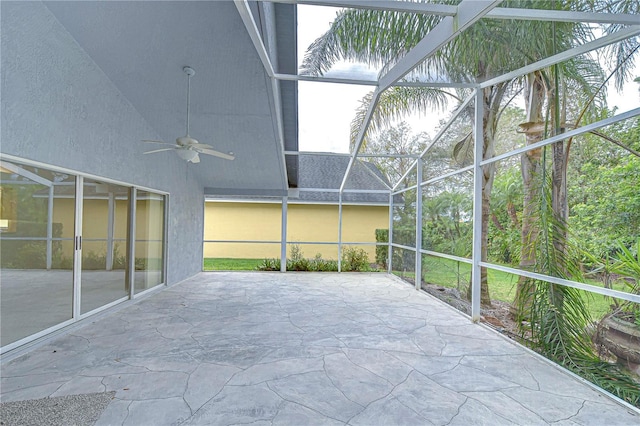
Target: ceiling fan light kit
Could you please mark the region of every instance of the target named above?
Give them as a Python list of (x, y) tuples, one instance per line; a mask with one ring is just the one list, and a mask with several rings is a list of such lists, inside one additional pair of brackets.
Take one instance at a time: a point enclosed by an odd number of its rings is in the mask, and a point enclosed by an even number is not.
[(176, 149), (176, 154), (182, 159), (188, 162), (197, 163), (199, 162), (199, 157), (197, 152), (189, 149), (178, 149), (177, 151)]
[(173, 150), (182, 159), (188, 162), (195, 163), (200, 163), (199, 154), (205, 154), (229, 160), (234, 160), (234, 153), (225, 153), (214, 150), (212, 146), (200, 143), (189, 135), (190, 113), (190, 78), (195, 74), (195, 70), (188, 66), (184, 66), (183, 71), (187, 76), (187, 104), (186, 127), (186, 132), (185, 136), (178, 137), (175, 144), (167, 143), (163, 141), (153, 140), (144, 140), (141, 142), (150, 143), (154, 143), (166, 145), (170, 147), (145, 152), (144, 154), (150, 154), (160, 152)]

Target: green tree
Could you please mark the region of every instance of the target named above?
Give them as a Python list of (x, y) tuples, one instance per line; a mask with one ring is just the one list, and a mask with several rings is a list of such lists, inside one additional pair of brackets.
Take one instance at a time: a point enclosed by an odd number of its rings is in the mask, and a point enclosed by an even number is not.
[[(430, 141), (429, 135), (423, 132), (417, 134), (413, 134), (410, 127), (406, 122), (402, 121), (395, 126), (382, 131), (378, 134), (369, 138), (364, 152), (368, 154), (396, 154), (400, 156), (399, 158), (382, 157), (371, 157), (366, 160), (376, 165), (383, 173), (392, 185), (396, 184), (410, 169), (414, 162), (416, 157), (421, 153)], [(410, 181), (405, 184), (411, 184)], [(415, 184), (415, 180), (411, 183)]]
[[(440, 17), (422, 14), (408, 14), (396, 12), (371, 10), (345, 10), (339, 12), (330, 29), (310, 46), (303, 62), (302, 71), (307, 74), (318, 75), (328, 70), (335, 61), (345, 58), (361, 61), (377, 66), (388, 67), (400, 58), (439, 23)], [(505, 68), (504, 57), (498, 57), (491, 52), (500, 51), (486, 42), (487, 34), (498, 34), (499, 25), (493, 21), (487, 21), (482, 24), (475, 25), (442, 49), (418, 68), (420, 72), (432, 75), (441, 74), (460, 81), (479, 80), (495, 75)], [(372, 119), (371, 128), (375, 130), (388, 122), (390, 118), (413, 111), (425, 111), (435, 104), (440, 106), (447, 97), (455, 94), (434, 89), (420, 88), (392, 87), (384, 92), (379, 100), (376, 112)], [(505, 82), (483, 90), (484, 115), (483, 120), (483, 158), (491, 158), (495, 152), (493, 142), (499, 110), (504, 95), (510, 87), (510, 82)], [(483, 171), (483, 236), (487, 233), (487, 221), (494, 166), (488, 164)], [(486, 306), (491, 304), (487, 282), (486, 270), (482, 273), (482, 303)], [(362, 109), (354, 121), (362, 121)], [(483, 260), (486, 260), (486, 244), (483, 244)]]
[[(601, 259), (611, 258), (618, 252), (620, 243), (629, 248), (640, 236), (640, 192), (638, 188), (640, 180), (640, 155), (636, 155), (616, 144), (595, 135), (590, 135), (579, 140), (574, 146), (572, 165), (569, 169), (569, 179), (575, 183), (569, 187), (568, 196), (571, 207), (569, 221), (573, 231), (572, 236), (581, 250)], [(634, 151), (640, 148), (640, 117), (632, 119), (600, 131), (601, 134)]]
[[(424, 61), (409, 78), (425, 76), (463, 81), (481, 81), (568, 49), (591, 39), (592, 27), (586, 24), (527, 20), (506, 22), (484, 18), (444, 46), (433, 56)], [(603, 74), (598, 63), (585, 56), (483, 90), (483, 160), (494, 156), (497, 124), (504, 105), (516, 90), (522, 89), (527, 101), (526, 107), (527, 121), (521, 129), (528, 144), (563, 132), (568, 122), (584, 124), (581, 116), (572, 113), (583, 110), (585, 100), (597, 93)], [(530, 151), (523, 156), (523, 197), (529, 201), (522, 214), (522, 248), (521, 265), (549, 274), (565, 277), (577, 277), (579, 272), (570, 261), (567, 243), (567, 182), (566, 171), (571, 142), (567, 140), (556, 143), (548, 149)], [(440, 18), (427, 15), (358, 10), (340, 12), (331, 29), (310, 46), (303, 69), (312, 74), (320, 74), (329, 69), (332, 63), (343, 58), (363, 61), (386, 70), (392, 66), (439, 22)], [(586, 311), (577, 292), (570, 288), (545, 283), (535, 284), (532, 301), (532, 326), (542, 350), (552, 358), (578, 371), (583, 367), (573, 360), (579, 358), (588, 364), (595, 359), (583, 334)], [(583, 11), (606, 10), (637, 13), (638, 2), (585, 0), (527, 1), (503, 1), (502, 6)], [(487, 231), (490, 214), (490, 199), (495, 176), (495, 164), (482, 169), (482, 261), (487, 259)], [(620, 70), (624, 70), (624, 58), (637, 48), (637, 40), (616, 44), (615, 62)], [(482, 305), (490, 303), (485, 270), (482, 271)], [(428, 95), (440, 100), (441, 92), (424, 89), (424, 100), (416, 108), (429, 103)], [(382, 94), (398, 100), (402, 92), (391, 87)], [(379, 99), (380, 114), (393, 109), (398, 102), (387, 108), (384, 96)], [(376, 129), (385, 122), (374, 115), (371, 128)], [(407, 107), (407, 103), (400, 103), (402, 113)], [(613, 25), (604, 31), (616, 31)]]
[[(552, 23), (544, 21), (513, 21), (505, 25), (499, 20), (482, 19), (418, 66), (413, 75), (444, 76), (457, 81), (482, 81), (534, 60), (549, 56), (587, 38), (586, 26), (579, 23)], [(310, 46), (304, 60), (302, 72), (317, 75), (329, 70), (333, 63), (342, 59), (356, 60), (387, 69), (424, 37), (442, 18), (432, 15), (370, 10), (346, 10), (338, 13), (330, 29)], [(393, 87), (382, 93), (370, 127), (374, 130), (388, 122), (390, 116), (401, 115), (409, 111), (423, 111), (435, 104), (439, 106), (447, 95), (456, 99), (461, 98), (452, 92), (421, 88)], [(493, 158), (495, 150), (495, 137), (497, 125), (506, 95), (511, 95), (516, 86), (526, 83), (526, 87), (535, 88), (536, 78), (510, 80), (483, 89), (483, 159)], [(482, 181), (482, 260), (487, 261), (487, 241), (491, 194), (496, 164), (483, 166)], [(507, 1), (504, 6), (547, 8), (552, 4), (560, 3), (565, 6), (583, 2), (523, 1)], [(490, 305), (486, 271), (483, 267), (481, 283), (483, 305)], [(353, 128), (358, 128), (364, 116), (364, 107), (357, 114)], [(542, 105), (541, 92), (530, 91), (531, 95)]]

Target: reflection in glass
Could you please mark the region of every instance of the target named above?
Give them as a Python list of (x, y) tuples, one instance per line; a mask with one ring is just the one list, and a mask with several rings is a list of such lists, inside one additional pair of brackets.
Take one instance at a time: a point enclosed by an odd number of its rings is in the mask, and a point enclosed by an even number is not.
[(164, 250), (164, 196), (145, 191), (137, 190), (136, 209), (135, 244), (135, 273), (134, 292), (137, 293), (153, 287), (164, 282), (164, 262), (163, 258)]
[(4, 346), (61, 323), (72, 318), (74, 210), (68, 215), (62, 214), (61, 205), (66, 202), (75, 203), (75, 178), (61, 173), (56, 173), (42, 168), (27, 166), (2, 160), (0, 164), (0, 261), (2, 277), (0, 281), (0, 344)]
[(128, 188), (113, 184), (93, 180), (85, 179), (83, 195), (82, 254), (81, 305), (81, 313), (83, 314), (127, 296), (128, 292), (125, 282), (126, 250), (126, 228), (128, 217)]

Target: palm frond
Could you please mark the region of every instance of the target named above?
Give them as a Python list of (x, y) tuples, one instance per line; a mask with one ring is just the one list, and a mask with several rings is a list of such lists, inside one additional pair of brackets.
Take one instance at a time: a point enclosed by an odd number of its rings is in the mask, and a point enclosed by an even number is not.
[[(617, 90), (621, 91), (625, 82), (632, 77), (631, 73), (634, 68), (635, 60), (637, 56), (640, 43), (640, 36), (635, 36), (609, 46), (606, 50), (609, 57), (613, 58), (613, 68), (615, 72), (615, 85)], [(640, 3), (636, 0), (621, 0), (613, 1), (609, 1), (601, 2), (603, 11), (611, 13), (618, 13), (636, 15), (640, 15)], [(614, 33), (625, 27), (617, 24), (613, 24), (604, 26), (604, 34), (610, 34)]]
[(307, 75), (320, 75), (329, 70), (334, 63), (343, 59), (361, 62), (376, 66), (384, 65), (397, 60), (422, 39), (442, 18), (436, 16), (389, 11), (347, 9), (339, 12), (327, 32), (313, 42), (307, 50), (300, 72)]
[[(530, 345), (545, 356), (618, 396), (631, 404), (638, 406), (640, 402), (640, 389), (632, 379), (615, 365), (600, 360), (594, 350), (588, 330), (592, 320), (586, 304), (586, 298), (579, 289), (536, 280), (527, 280), (521, 293), (521, 299), (516, 301), (520, 313), (525, 313), (529, 323), (521, 323), (521, 333), (531, 334)], [(565, 220), (557, 216), (551, 207), (550, 178), (546, 176), (541, 179), (542, 190), (538, 208), (540, 224), (537, 241), (538, 261), (535, 271), (549, 275), (579, 281), (584, 281), (579, 262), (580, 251), (572, 245)], [(558, 250), (554, 242), (558, 239), (563, 239), (563, 250)]]
[[(373, 114), (365, 135), (363, 146), (366, 146), (367, 137), (377, 133), (386, 126), (412, 113), (426, 113), (432, 109), (442, 110), (446, 107), (448, 100), (455, 97), (455, 95), (437, 88), (415, 87), (406, 87), (394, 86), (385, 91), (380, 95), (376, 109)], [(350, 146), (352, 150), (366, 116), (369, 106), (373, 98), (373, 91), (364, 96), (351, 123)]]

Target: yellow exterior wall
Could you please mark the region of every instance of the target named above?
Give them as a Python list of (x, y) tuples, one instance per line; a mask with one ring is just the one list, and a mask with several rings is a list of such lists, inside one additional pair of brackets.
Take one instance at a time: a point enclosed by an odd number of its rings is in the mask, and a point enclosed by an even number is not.
[[(219, 202), (205, 202), (205, 221), (204, 240), (243, 240), (280, 241), (281, 225), (281, 205), (277, 203)], [(298, 244), (304, 256), (310, 258), (318, 254), (327, 259), (337, 259), (338, 223), (338, 206), (318, 204), (289, 204), (287, 220), (287, 242), (307, 242), (312, 241), (337, 243), (332, 245), (316, 244)], [(388, 206), (360, 206), (348, 205), (343, 207), (343, 244), (348, 247), (350, 242), (375, 242), (375, 229), (388, 227)], [(204, 258), (280, 258), (280, 244), (222, 243), (204, 243)], [(367, 251), (370, 261), (375, 261), (375, 246), (359, 246)]]
[[(162, 258), (163, 221), (163, 207), (162, 202), (156, 201), (142, 200), (137, 203), (136, 226), (136, 258)], [(99, 256), (104, 256), (106, 252), (108, 225), (108, 201), (104, 199), (85, 199), (83, 203), (83, 251), (87, 254), (92, 253)], [(62, 238), (74, 239), (74, 229), (75, 199), (54, 198), (53, 223), (62, 224)], [(114, 243), (120, 256), (124, 256), (126, 252), (126, 242), (128, 207), (128, 200), (115, 200)], [(73, 242), (63, 242), (62, 248), (64, 257), (73, 257)], [(102, 241), (90, 241), (97, 238)]]
[(206, 202), (204, 217), (204, 240), (247, 240), (270, 241), (281, 241), (281, 203), (246, 203)]
[[(138, 200), (136, 204), (136, 229), (135, 227), (136, 239), (135, 250), (136, 258), (143, 258), (162, 259), (163, 244), (162, 246), (164, 223), (164, 205), (162, 201), (146, 199), (148, 200)], [(116, 209), (116, 224), (118, 218)]]

